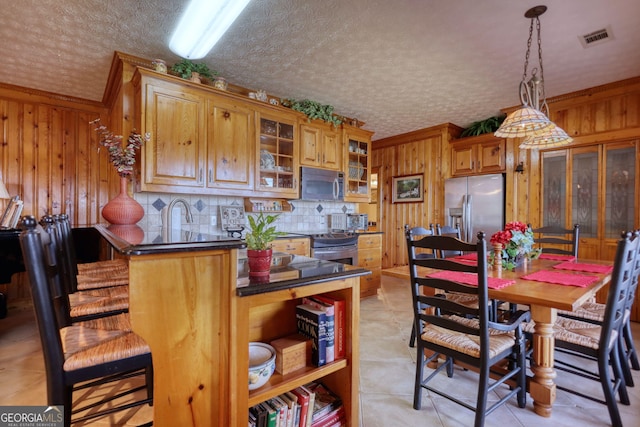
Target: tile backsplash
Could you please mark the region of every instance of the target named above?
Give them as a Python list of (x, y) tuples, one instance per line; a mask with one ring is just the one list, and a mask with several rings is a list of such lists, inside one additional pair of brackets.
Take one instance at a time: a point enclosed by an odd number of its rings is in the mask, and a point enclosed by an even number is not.
[[(162, 217), (162, 209), (168, 205), (174, 199), (179, 198), (183, 199), (189, 204), (193, 219), (193, 224), (189, 224), (190, 228), (197, 227), (197, 232), (215, 235), (225, 234), (221, 227), (219, 206), (235, 205), (244, 206), (244, 199), (239, 197), (193, 195), (142, 192), (132, 195), (145, 209), (145, 215), (138, 225), (144, 228), (159, 227), (163, 226)], [(329, 215), (335, 213), (353, 213), (355, 209), (355, 203), (341, 202), (288, 200), (292, 207), (292, 211), (282, 213), (275, 223), (278, 231), (297, 233), (329, 231)], [(187, 225), (184, 207), (180, 204), (176, 204), (175, 209), (180, 211), (180, 218), (181, 224)], [(214, 215), (216, 219), (214, 226), (212, 222)], [(178, 217), (174, 215), (174, 223)]]

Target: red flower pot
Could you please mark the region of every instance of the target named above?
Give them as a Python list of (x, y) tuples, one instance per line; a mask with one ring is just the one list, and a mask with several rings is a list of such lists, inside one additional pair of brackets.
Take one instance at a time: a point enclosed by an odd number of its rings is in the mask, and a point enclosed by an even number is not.
[(247, 249), (247, 257), (249, 268), (249, 276), (262, 276), (269, 275), (272, 258), (272, 249), (261, 250), (257, 250)]

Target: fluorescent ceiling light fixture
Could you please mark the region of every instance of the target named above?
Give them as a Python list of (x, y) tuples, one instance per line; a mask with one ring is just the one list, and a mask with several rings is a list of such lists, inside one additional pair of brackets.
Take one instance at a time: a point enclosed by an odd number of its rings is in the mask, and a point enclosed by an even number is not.
[(251, 0), (191, 0), (179, 22), (171, 38), (169, 46), (172, 51), (183, 58), (194, 59), (203, 58), (228, 29)]

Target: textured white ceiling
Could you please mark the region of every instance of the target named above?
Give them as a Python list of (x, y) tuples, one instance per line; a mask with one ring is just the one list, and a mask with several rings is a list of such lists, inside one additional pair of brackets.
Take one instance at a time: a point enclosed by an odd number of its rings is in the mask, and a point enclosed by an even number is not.
[[(282, 97), (307, 98), (334, 105), (336, 112), (366, 122), (365, 128), (376, 132), (373, 140), (447, 122), (463, 126), (499, 113), (500, 109), (518, 104), (518, 85), (522, 76), (529, 23), (523, 13), (532, 6), (545, 3), (549, 10), (541, 16), (542, 40), (546, 92), (549, 97), (640, 75), (640, 0), (268, 0), (253, 0), (211, 53), (203, 61), (233, 83)], [(164, 58), (170, 65), (180, 59), (167, 48), (170, 36), (187, 0), (0, 0), (0, 34), (2, 58), (0, 82), (8, 83), (98, 101), (102, 99), (113, 54), (115, 50), (147, 58)], [(613, 39), (584, 49), (577, 37), (610, 25)], [(534, 46), (531, 63), (537, 57)]]

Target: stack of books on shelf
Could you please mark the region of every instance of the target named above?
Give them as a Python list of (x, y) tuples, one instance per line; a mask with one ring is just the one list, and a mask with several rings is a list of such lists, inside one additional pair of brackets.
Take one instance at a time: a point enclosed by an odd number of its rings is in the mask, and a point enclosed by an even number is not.
[(296, 322), (298, 332), (311, 340), (311, 360), (312, 364), (319, 367), (345, 357), (345, 301), (324, 295), (317, 295), (310, 297), (302, 298), (302, 304), (296, 307)]
[(312, 382), (254, 406), (249, 409), (249, 427), (338, 427), (347, 425), (345, 411), (340, 398), (320, 382)]

